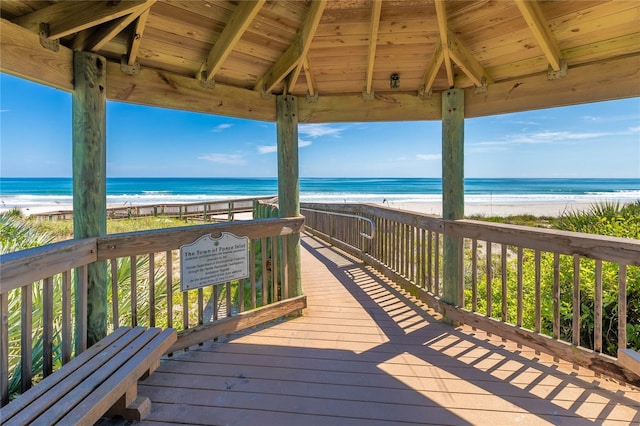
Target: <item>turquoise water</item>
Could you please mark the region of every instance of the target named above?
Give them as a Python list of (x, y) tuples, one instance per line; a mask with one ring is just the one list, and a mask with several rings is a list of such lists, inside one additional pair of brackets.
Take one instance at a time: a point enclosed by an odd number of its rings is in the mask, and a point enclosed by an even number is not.
[[(640, 179), (469, 179), (465, 179), (465, 197), (468, 202), (496, 202), (515, 203), (524, 202), (587, 201), (612, 200), (624, 202), (640, 199)], [(112, 204), (155, 204), (173, 202), (184, 203), (233, 198), (277, 195), (277, 180), (273, 178), (108, 178), (107, 183), (107, 203)], [(381, 203), (385, 200), (389, 202), (436, 202), (441, 200), (441, 180), (430, 178), (302, 178), (300, 182), (301, 202), (366, 202)], [(16, 206), (22, 207), (72, 204), (72, 182), (70, 178), (0, 178), (0, 207), (10, 208)]]

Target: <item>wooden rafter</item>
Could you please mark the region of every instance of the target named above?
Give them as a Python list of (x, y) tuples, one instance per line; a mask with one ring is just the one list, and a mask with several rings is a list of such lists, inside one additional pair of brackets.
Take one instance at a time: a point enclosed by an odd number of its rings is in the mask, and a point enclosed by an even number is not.
[(444, 56), (442, 46), (440, 43), (436, 47), (434, 53), (428, 66), (427, 67), (420, 90), (421, 94), (426, 94), (430, 92), (432, 88), (433, 83), (441, 67), (444, 60)]
[(13, 22), (30, 30), (37, 33), (42, 22), (48, 24), (48, 38), (55, 40), (124, 16), (134, 12), (146, 5), (147, 0), (136, 0), (134, 1), (124, 1), (116, 3), (108, 2), (90, 2), (78, 1), (60, 2), (17, 18)]
[(289, 87), (293, 87), (296, 83), (297, 79), (302, 68), (302, 61), (307, 54), (322, 15), (326, 6), (327, 0), (312, 1), (301, 31), (294, 42), (276, 62), (269, 71), (262, 76), (254, 86), (254, 90), (270, 93), (276, 85), (291, 73), (288, 84)]
[(303, 67), (308, 90), (309, 96), (315, 97), (317, 93), (317, 87), (311, 66), (310, 61), (307, 55), (303, 60)]
[(259, 11), (265, 3), (265, 0), (258, 0), (256, 1), (241, 1), (232, 16), (230, 20), (220, 35), (212, 49), (208, 55), (206, 63), (206, 80), (212, 80), (222, 65), (225, 60)]
[(372, 0), (372, 8), (370, 26), (369, 37), (368, 58), (365, 91), (366, 95), (371, 95), (372, 91), (372, 86), (373, 74), (379, 27), (382, 4), (382, 0)]
[(479, 62), (475, 59), (471, 53), (463, 44), (456, 35), (449, 31), (448, 37), (449, 53), (450, 57), (460, 68), (474, 83), (478, 87), (488, 84), (492, 84), (493, 80), (489, 74), (484, 69)]
[(448, 38), (449, 30), (448, 30), (446, 10), (444, 0), (435, 0), (436, 15), (440, 34), (440, 39), (443, 55), (443, 61), (445, 65), (449, 87), (454, 87), (454, 78), (449, 51)]
[(135, 63), (146, 24), (149, 15), (150, 9), (146, 9), (137, 19), (134, 26), (132, 33), (129, 39), (128, 47), (127, 60), (127, 64), (132, 67)]
[(128, 26), (142, 14), (148, 11), (151, 6), (157, 1), (155, 0), (147, 0), (146, 4), (140, 7), (130, 14), (108, 22), (95, 29), (91, 28), (79, 32), (74, 38), (72, 45), (73, 50), (90, 51), (95, 52), (99, 50)]
[(561, 67), (560, 62), (563, 58), (557, 41), (549, 27), (537, 1), (527, 0), (514, 0), (527, 24), (541, 48), (551, 67), (554, 71), (558, 71)]

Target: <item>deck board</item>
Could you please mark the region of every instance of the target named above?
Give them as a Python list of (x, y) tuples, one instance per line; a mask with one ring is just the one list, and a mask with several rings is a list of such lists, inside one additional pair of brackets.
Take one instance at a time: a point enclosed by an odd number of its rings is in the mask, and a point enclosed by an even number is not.
[(152, 400), (152, 413), (142, 424), (324, 425), (499, 424), (541, 425), (546, 424), (640, 424), (640, 392), (635, 388), (619, 386), (584, 369), (574, 370), (569, 363), (554, 363), (551, 358), (465, 327), (455, 327), (440, 321), (437, 316), (423, 305), (412, 300), (392, 284), (373, 271), (310, 236), (303, 236), (303, 288), (309, 302), (302, 316), (273, 323), (250, 332), (233, 335), (228, 342), (209, 342), (164, 361), (152, 376), (140, 384), (139, 392)]

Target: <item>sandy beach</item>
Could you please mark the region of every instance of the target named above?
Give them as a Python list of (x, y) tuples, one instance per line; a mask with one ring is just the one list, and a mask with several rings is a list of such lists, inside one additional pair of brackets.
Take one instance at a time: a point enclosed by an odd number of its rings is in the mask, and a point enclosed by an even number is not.
[[(564, 212), (587, 210), (593, 205), (587, 202), (563, 201), (559, 200), (555, 202), (536, 202), (502, 203), (491, 203), (469, 202), (465, 204), (465, 216), (473, 216), (477, 215), (486, 216), (503, 216), (530, 214), (536, 216), (546, 216), (555, 217), (560, 215)], [(390, 203), (379, 204), (390, 208), (402, 210), (412, 211), (440, 216), (442, 213), (442, 206), (440, 202), (388, 202)], [(68, 211), (72, 210), (72, 205), (68, 204), (56, 204), (54, 205), (47, 205), (23, 207), (24, 206), (0, 206), (0, 212), (8, 210), (15, 207), (19, 208), (26, 217), (35, 214), (47, 213), (59, 211)], [(114, 207), (121, 207), (120, 205)]]

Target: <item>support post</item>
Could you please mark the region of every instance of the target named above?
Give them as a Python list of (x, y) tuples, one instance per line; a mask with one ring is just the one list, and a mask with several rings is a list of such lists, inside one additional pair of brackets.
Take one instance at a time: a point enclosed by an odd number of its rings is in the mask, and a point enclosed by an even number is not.
[[(74, 79), (75, 85), (72, 98), (73, 179), (73, 213), (74, 238), (79, 239), (106, 235), (106, 58), (92, 53), (79, 51), (74, 53)], [(86, 337), (89, 347), (107, 335), (107, 279), (105, 262), (99, 262), (88, 265)], [(76, 305), (76, 314), (83, 311)]]
[[(451, 89), (442, 93), (442, 165), (443, 219), (455, 220), (464, 218), (464, 91), (460, 89)], [(457, 237), (445, 235), (443, 251), (443, 284), (442, 299), (447, 303), (458, 306), (463, 302), (459, 296), (459, 288), (463, 279), (459, 264), (462, 260), (460, 250), (461, 243)]]
[[(295, 217), (300, 216), (299, 184), (298, 147), (298, 110), (296, 96), (282, 95), (277, 97), (277, 141), (278, 163), (278, 193), (279, 213), (280, 217)], [(289, 264), (288, 281), (289, 298), (302, 295), (300, 249), (300, 237), (298, 233), (287, 237), (287, 259)]]

